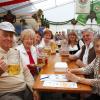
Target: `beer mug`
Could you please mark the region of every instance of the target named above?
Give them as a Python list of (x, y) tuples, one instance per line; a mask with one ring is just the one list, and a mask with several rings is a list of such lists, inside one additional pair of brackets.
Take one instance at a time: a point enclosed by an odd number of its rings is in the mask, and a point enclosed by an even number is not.
[(50, 47), (51, 45), (51, 54), (55, 54), (56, 52), (57, 47), (56, 43), (52, 42), (51, 41)]
[(12, 55), (12, 53), (8, 55), (8, 63), (7, 61), (8, 66), (7, 71), (9, 75), (16, 75), (20, 74), (20, 57), (18, 52), (14, 53)]
[(48, 62), (48, 55), (47, 57), (44, 53), (44, 55), (39, 55), (37, 60), (38, 64), (41, 64), (46, 65)]
[(18, 75), (20, 72), (20, 65), (18, 64), (9, 64), (8, 67), (8, 74), (11, 75)]
[(67, 44), (64, 40), (60, 50), (60, 55), (63, 56), (68, 57), (69, 55), (69, 49)]
[(58, 42), (57, 40), (58, 49), (62, 48), (61, 47), (61, 40), (59, 40)]
[(44, 53), (46, 53), (49, 57), (51, 54), (51, 47), (49, 46), (45, 46), (44, 49)]

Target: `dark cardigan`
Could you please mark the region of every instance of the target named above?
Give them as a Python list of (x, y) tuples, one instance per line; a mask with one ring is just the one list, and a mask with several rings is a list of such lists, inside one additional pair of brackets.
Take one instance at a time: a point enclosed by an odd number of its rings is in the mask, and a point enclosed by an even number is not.
[[(87, 63), (88, 61), (88, 65), (89, 64), (94, 60), (96, 56), (95, 51), (93, 46), (89, 51), (88, 59)], [(83, 60), (83, 56), (85, 52), (86, 47), (85, 44), (82, 48), (82, 51), (79, 58), (82, 60)]]

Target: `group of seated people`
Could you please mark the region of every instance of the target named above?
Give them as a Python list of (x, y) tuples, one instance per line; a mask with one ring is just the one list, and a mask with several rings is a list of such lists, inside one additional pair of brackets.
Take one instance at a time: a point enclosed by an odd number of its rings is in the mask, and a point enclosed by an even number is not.
[[(41, 36), (38, 31), (37, 33), (32, 29), (24, 29), (21, 33), (20, 39), (22, 44), (14, 46), (13, 44), (14, 42), (15, 27), (11, 23), (7, 22), (1, 22), (0, 25), (0, 100), (14, 100), (12, 99), (19, 100), (40, 100), (39, 94), (35, 91), (32, 88), (32, 87), (34, 83), (34, 73), (31, 72), (31, 69), (29, 69), (28, 65), (34, 64), (38, 64), (38, 55), (46, 48), (50, 48), (50, 52), (55, 54), (57, 49), (58, 51), (57, 42), (59, 41), (55, 41), (53, 37), (52, 31), (48, 29), (44, 31), (43, 39)], [(68, 69), (66, 72), (66, 77), (71, 81), (89, 85), (93, 87), (93, 91), (91, 95), (83, 99), (90, 100), (99, 100), (100, 98), (100, 87), (99, 83), (100, 65), (100, 36), (96, 36), (94, 39), (94, 35), (95, 33), (92, 29), (88, 28), (82, 31), (82, 40), (79, 40), (77, 35), (75, 32), (71, 32), (66, 36), (64, 40), (60, 40), (61, 44), (61, 46), (60, 50), (62, 49), (69, 52), (66, 53), (68, 57), (67, 59), (72, 60), (76, 60), (77, 67), (78, 66), (82, 68), (74, 69)], [(20, 67), (18, 71), (20, 72), (11, 74), (8, 68), (10, 68), (8, 64), (8, 63), (12, 62), (17, 65), (18, 61), (19, 61)], [(76, 74), (91, 74), (92, 72), (92, 77), (91, 75), (85, 78), (81, 78), (75, 75)], [(41, 97), (41, 100), (49, 100), (47, 97), (47, 99), (43, 98), (43, 99)], [(61, 100), (66, 100), (63, 96)], [(12, 71), (14, 71), (13, 68)], [(71, 99), (72, 98), (68, 99), (71, 100)], [(94, 97), (95, 99), (92, 98)]]

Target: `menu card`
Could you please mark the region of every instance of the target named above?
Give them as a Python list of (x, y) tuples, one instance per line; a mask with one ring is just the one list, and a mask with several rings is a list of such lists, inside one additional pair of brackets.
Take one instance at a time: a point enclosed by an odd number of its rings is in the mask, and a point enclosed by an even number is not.
[(77, 88), (77, 83), (73, 82), (63, 82), (51, 81), (44, 81), (43, 86), (48, 87), (59, 87), (72, 88)]
[(40, 79), (42, 81), (57, 81), (64, 82), (68, 81), (66, 75), (64, 74), (41, 74)]

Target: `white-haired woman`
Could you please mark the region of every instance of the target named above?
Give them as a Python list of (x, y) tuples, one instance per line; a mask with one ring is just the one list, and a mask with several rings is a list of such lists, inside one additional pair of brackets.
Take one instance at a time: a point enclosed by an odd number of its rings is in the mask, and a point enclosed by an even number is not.
[(31, 29), (26, 29), (22, 31), (21, 34), (21, 38), (22, 44), (16, 47), (16, 49), (20, 51), (20, 56), (22, 59), (23, 64), (24, 66), (28, 66), (30, 70), (30, 71), (33, 76), (35, 72), (33, 70), (35, 69), (31, 69), (33, 68), (28, 65), (35, 64), (37, 64), (37, 54), (36, 49), (33, 45), (33, 38), (35, 34), (35, 32)]

